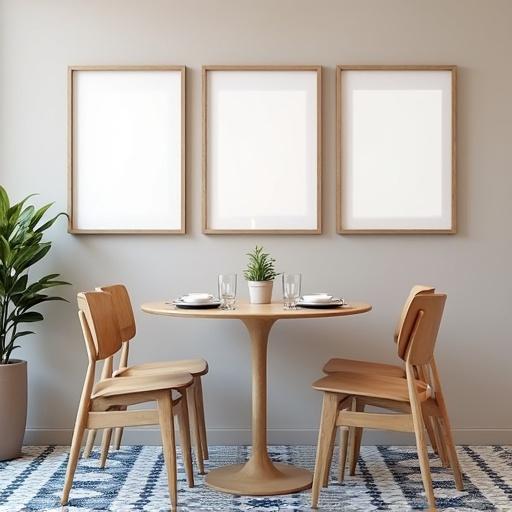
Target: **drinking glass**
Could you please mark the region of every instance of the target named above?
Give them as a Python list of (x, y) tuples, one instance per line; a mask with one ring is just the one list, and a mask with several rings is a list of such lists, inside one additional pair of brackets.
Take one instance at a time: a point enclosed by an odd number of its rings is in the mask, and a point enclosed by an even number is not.
[(296, 305), (299, 300), (301, 292), (301, 274), (299, 273), (291, 274), (283, 273), (282, 277), (283, 291), (283, 297), (284, 309), (296, 309)]
[(221, 301), (221, 309), (226, 310), (234, 310), (235, 308), (236, 295), (237, 281), (237, 273), (231, 273), (229, 274), (220, 274), (218, 277), (218, 287), (219, 297)]

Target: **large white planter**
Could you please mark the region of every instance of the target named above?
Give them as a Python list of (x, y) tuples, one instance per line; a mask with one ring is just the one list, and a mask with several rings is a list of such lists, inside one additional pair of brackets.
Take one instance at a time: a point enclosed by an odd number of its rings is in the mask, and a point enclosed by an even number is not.
[(250, 303), (255, 304), (267, 304), (271, 303), (273, 286), (273, 279), (268, 281), (248, 281), (249, 292), (250, 298)]

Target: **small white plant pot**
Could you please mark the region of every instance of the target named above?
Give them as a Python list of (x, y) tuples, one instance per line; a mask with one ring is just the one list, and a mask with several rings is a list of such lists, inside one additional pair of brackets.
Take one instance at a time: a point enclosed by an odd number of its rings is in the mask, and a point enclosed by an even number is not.
[(268, 281), (248, 281), (249, 292), (250, 298), (250, 303), (255, 304), (267, 304), (271, 303), (273, 286), (273, 279)]

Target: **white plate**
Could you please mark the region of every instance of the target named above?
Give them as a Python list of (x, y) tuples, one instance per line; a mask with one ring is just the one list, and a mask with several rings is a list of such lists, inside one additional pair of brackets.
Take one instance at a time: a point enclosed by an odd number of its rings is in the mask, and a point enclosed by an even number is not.
[(311, 294), (303, 295), (302, 300), (307, 303), (331, 303), (333, 299), (333, 296), (326, 293), (315, 293)]
[(300, 307), (311, 308), (331, 308), (340, 307), (346, 305), (344, 299), (340, 298), (333, 297), (330, 302), (313, 302), (299, 301), (296, 305)]
[(181, 302), (191, 304), (203, 304), (212, 303), (215, 299), (212, 294), (204, 293), (190, 293), (180, 297), (178, 300)]
[(184, 302), (180, 300), (176, 300), (171, 302), (175, 307), (182, 309), (213, 309), (218, 308), (221, 304), (220, 300), (215, 300), (210, 302), (204, 303), (190, 303)]

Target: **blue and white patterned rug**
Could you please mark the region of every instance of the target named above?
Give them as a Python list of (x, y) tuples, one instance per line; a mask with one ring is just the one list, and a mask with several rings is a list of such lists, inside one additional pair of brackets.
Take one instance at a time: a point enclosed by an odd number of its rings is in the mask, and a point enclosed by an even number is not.
[[(0, 463), (0, 512), (28, 511), (57, 511), (82, 512), (94, 510), (128, 511), (169, 511), (169, 503), (166, 475), (161, 448), (152, 446), (128, 446), (110, 454), (106, 469), (98, 469), (98, 448), (94, 451), (90, 459), (80, 460), (71, 493), (69, 507), (59, 507), (59, 499), (63, 485), (69, 447), (46, 446), (42, 447), (25, 447), (23, 458)], [(374, 447), (363, 447), (356, 476), (348, 477), (342, 485), (336, 481), (336, 465), (334, 464), (329, 488), (321, 490), (320, 511), (402, 511), (423, 509), (425, 505), (418, 462), (414, 447)], [(430, 456), (436, 497), (439, 509), (449, 511), (470, 511), (479, 510), (512, 511), (512, 447), (495, 446), (475, 447), (463, 446), (458, 449), (465, 480), (465, 491), (459, 493), (455, 488), (450, 470), (441, 467), (437, 458)], [(310, 511), (310, 491), (285, 496), (263, 497), (239, 497), (214, 491), (206, 487), (201, 476), (196, 476), (196, 488), (187, 488), (183, 466), (179, 463), (179, 510), (183, 512), (214, 511), (244, 512), (249, 511)], [(313, 469), (315, 449), (310, 446), (273, 446), (270, 454), (275, 461), (289, 462), (309, 469)], [(248, 447), (213, 446), (210, 450), (210, 458), (205, 469), (246, 460), (248, 456)]]

